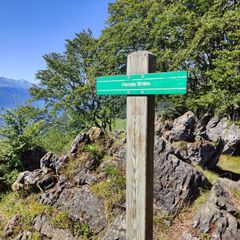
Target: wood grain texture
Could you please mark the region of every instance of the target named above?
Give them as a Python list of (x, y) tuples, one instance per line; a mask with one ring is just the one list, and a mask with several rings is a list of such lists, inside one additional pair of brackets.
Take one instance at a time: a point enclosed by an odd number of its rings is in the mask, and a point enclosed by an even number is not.
[[(153, 161), (154, 139), (154, 128), (155, 106), (155, 96), (127, 96), (127, 165), (126, 167), (127, 171), (126, 182), (127, 180), (126, 202), (127, 214), (126, 218), (127, 222), (127, 240), (153, 240), (153, 234), (152, 232), (153, 228)], [(145, 51), (140, 51), (132, 53), (128, 56), (127, 69), (127, 74), (141, 74), (155, 72), (156, 60), (155, 56), (149, 52)]]

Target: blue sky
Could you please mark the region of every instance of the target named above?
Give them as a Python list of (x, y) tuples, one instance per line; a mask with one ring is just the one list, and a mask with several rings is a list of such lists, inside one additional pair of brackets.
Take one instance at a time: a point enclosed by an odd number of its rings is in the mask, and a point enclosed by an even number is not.
[(0, 0), (0, 76), (16, 79), (23, 79), (34, 82), (36, 70), (45, 69), (45, 64), (42, 57), (44, 54), (52, 52), (62, 52), (64, 49), (65, 39), (70, 39), (74, 38), (74, 34), (84, 29), (90, 28), (93, 32), (94, 36), (98, 37), (105, 26), (108, 14), (107, 11), (108, 3), (115, 0)]

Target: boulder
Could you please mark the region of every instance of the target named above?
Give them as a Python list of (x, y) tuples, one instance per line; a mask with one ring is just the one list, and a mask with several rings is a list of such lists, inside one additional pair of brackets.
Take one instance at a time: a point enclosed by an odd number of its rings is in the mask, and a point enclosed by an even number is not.
[(73, 181), (75, 185), (86, 185), (84, 184), (90, 185), (97, 182), (98, 180), (98, 178), (94, 175), (87, 169), (83, 169), (74, 177)]
[(193, 166), (183, 161), (170, 152), (168, 145), (163, 152), (159, 152), (155, 150), (154, 177), (154, 202), (157, 207), (158, 211), (165, 214), (175, 216), (183, 206), (192, 202), (197, 198), (199, 194), (201, 189), (205, 189), (210, 187), (210, 184), (204, 175), (196, 170)]
[(176, 141), (193, 141), (195, 136), (194, 135), (194, 131), (196, 124), (197, 120), (195, 115), (193, 112), (189, 111), (190, 112), (187, 112), (183, 115), (174, 120), (172, 130), (171, 128), (169, 139), (171, 142)]
[(208, 123), (206, 127), (206, 134), (210, 141), (212, 141), (217, 142), (221, 140), (221, 134), (223, 130), (227, 128), (228, 125), (225, 118), (220, 121), (221, 120), (217, 117), (213, 117)]
[[(226, 240), (236, 240), (240, 239), (240, 225), (238, 221), (239, 214), (239, 210), (236, 208), (232, 199), (231, 192), (229, 189), (229, 180), (222, 179), (218, 179), (214, 184), (211, 191), (208, 199), (206, 203), (202, 205), (199, 209), (197, 209), (196, 213), (192, 221), (192, 225), (198, 233), (205, 233), (209, 234), (212, 240), (219, 240), (217, 239)], [(233, 185), (237, 184), (236, 189), (240, 187), (239, 183), (230, 183)]]
[(207, 113), (206, 114), (205, 113), (197, 123), (195, 130), (195, 134), (199, 136), (201, 136), (205, 138), (206, 138), (206, 132), (205, 134), (207, 124), (208, 124), (211, 118), (211, 114)]
[(54, 206), (60, 209), (68, 212), (72, 219), (77, 220), (81, 222), (86, 222), (90, 227), (93, 232), (97, 234), (105, 228), (107, 224), (107, 220), (105, 214), (105, 210), (103, 201), (99, 198), (90, 192), (89, 188), (86, 186), (80, 188), (76, 187), (69, 189), (65, 188), (57, 201)]

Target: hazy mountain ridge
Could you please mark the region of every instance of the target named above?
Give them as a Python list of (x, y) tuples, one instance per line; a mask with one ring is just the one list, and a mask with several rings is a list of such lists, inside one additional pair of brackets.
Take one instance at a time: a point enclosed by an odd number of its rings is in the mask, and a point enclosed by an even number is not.
[(30, 98), (30, 96), (28, 90), (32, 85), (33, 84), (25, 80), (17, 80), (0, 77), (0, 108), (14, 108), (17, 106), (15, 105), (20, 105)]

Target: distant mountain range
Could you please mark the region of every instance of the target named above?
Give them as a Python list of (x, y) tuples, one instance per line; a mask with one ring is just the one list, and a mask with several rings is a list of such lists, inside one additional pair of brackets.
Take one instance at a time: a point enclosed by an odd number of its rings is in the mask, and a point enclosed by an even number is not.
[(29, 88), (33, 85), (29, 82), (24, 80), (16, 80), (0, 77), (0, 109), (3, 108), (14, 108), (17, 106), (15, 105), (20, 105), (30, 98), (29, 91), (28, 93)]

